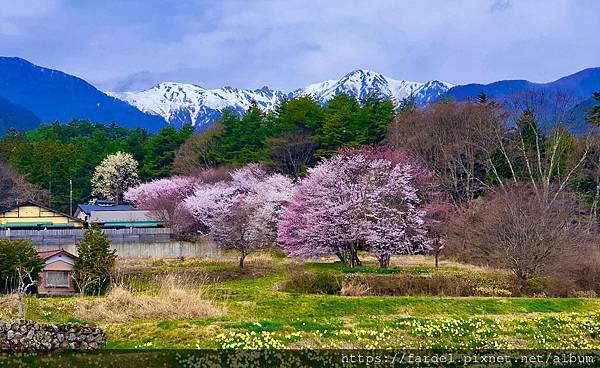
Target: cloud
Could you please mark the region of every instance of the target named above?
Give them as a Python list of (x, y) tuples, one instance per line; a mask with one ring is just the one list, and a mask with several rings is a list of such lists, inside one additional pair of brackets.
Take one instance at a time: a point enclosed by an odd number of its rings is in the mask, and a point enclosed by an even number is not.
[(48, 15), (50, 13), (57, 11), (62, 6), (63, 2), (62, 0), (20, 0), (16, 1), (12, 0), (0, 0), (0, 10), (1, 8), (0, 17), (5, 19), (34, 18)]
[(17, 36), (22, 34), (22, 30), (20, 23), (24, 21), (28, 21), (32, 19), (44, 17), (58, 10), (62, 5), (62, 0), (20, 0), (16, 1), (12, 0), (0, 0), (0, 36)]
[(511, 1), (509, 0), (493, 0), (490, 9), (493, 12), (497, 12), (502, 11), (508, 9), (511, 5)]
[(136, 91), (146, 89), (151, 86), (157, 84), (157, 80), (155, 76), (149, 71), (145, 70), (130, 75), (114, 83), (115, 88), (111, 89), (116, 92), (129, 91)]
[(530, 0), (521, 2), (468, 0), (454, 1), (437, 0), (406, 2), (391, 0), (334, 0), (324, 1), (296, 0), (278, 1), (256, 0), (196, 0), (173, 2), (168, 6), (158, 0), (139, 2), (106, 0), (102, 2), (81, 2), (57, 3), (61, 11), (49, 10), (38, 18), (20, 19), (17, 24), (18, 34), (9, 39), (0, 37), (0, 50), (95, 81), (102, 89), (144, 88), (163, 80), (183, 81), (209, 87), (228, 85), (245, 88), (254, 88), (267, 85), (288, 91), (324, 79), (338, 78), (355, 68), (368, 68), (396, 78), (422, 81), (436, 79), (457, 83), (490, 81), (507, 78), (522, 78), (544, 81), (597, 64), (600, 52), (595, 35), (596, 14), (600, 13), (600, 1)]

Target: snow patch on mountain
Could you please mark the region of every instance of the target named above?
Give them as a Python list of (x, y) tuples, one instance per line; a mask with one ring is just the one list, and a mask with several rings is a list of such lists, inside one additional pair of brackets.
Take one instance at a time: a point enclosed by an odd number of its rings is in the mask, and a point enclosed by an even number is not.
[(338, 94), (345, 93), (361, 99), (373, 94), (394, 100), (396, 103), (413, 94), (417, 103), (422, 105), (436, 100), (441, 95), (453, 86), (452, 84), (435, 80), (424, 83), (402, 80), (396, 80), (375, 72), (360, 69), (347, 74), (339, 80), (330, 80), (310, 85), (302, 89), (295, 91), (294, 95), (310, 94), (320, 101), (326, 101)]
[(247, 90), (228, 87), (216, 89), (208, 89), (192, 84), (169, 82), (162, 83), (148, 90), (133, 92), (107, 92), (112, 96), (127, 102), (144, 112), (160, 116), (172, 124), (179, 125), (190, 123), (201, 129), (215, 121), (226, 107), (232, 108), (240, 114), (244, 113), (251, 105), (254, 100), (259, 107), (265, 110), (270, 110), (284, 97), (290, 98), (305, 95), (311, 95), (318, 101), (323, 103), (340, 93), (345, 93), (357, 98), (361, 99), (373, 94), (392, 99), (397, 103), (404, 98), (413, 95), (418, 104), (426, 104), (435, 100), (454, 85), (445, 82), (433, 81), (423, 83), (392, 79), (378, 73), (366, 70), (356, 70), (337, 80), (328, 80), (310, 85), (289, 93), (273, 90), (265, 86), (255, 90)]
[(107, 92), (112, 96), (123, 100), (136, 107), (144, 112), (161, 116), (170, 123), (180, 125), (188, 123), (200, 127), (212, 123), (226, 107), (231, 107), (237, 112), (242, 113), (248, 109), (254, 100), (260, 108), (271, 109), (284, 93), (272, 90), (267, 87), (254, 90), (242, 90), (230, 87), (226, 87), (218, 89), (207, 89), (196, 85), (172, 82), (164, 82), (150, 89), (137, 92)]

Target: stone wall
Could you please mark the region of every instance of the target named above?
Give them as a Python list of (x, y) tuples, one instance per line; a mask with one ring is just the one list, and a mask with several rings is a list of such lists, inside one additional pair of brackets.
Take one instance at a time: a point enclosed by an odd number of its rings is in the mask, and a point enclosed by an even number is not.
[(40, 352), (59, 351), (68, 349), (73, 350), (95, 350), (104, 346), (106, 342), (105, 332), (91, 324), (76, 324), (72, 323), (64, 324), (40, 324), (27, 320), (21, 319), (10, 322), (0, 322), (0, 351), (9, 352), (27, 351), (28, 352)]

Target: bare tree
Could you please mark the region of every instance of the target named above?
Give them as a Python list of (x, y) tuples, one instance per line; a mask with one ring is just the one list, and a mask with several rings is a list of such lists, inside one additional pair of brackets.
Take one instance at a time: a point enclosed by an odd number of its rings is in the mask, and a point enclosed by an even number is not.
[(283, 136), (268, 139), (266, 143), (269, 148), (269, 159), (273, 161), (276, 169), (281, 173), (292, 176), (297, 177), (304, 172), (313, 158), (314, 153), (318, 146), (316, 140), (308, 134), (304, 133), (291, 133)]
[(37, 284), (37, 279), (34, 280), (32, 277), (33, 271), (34, 273), (34, 268), (28, 269), (27, 270), (20, 266), (16, 267), (17, 277), (17, 287), (14, 289), (18, 297), (19, 307), (18, 314), (18, 318), (24, 318), (26, 312), (27, 306), (25, 300), (25, 296), (30, 289)]
[(80, 296), (82, 297), (86, 295), (86, 291), (88, 291), (92, 285), (100, 284), (103, 280), (95, 274), (93, 274), (85, 270), (74, 270), (72, 275), (72, 279), (78, 291)]
[(400, 113), (389, 128), (386, 140), (388, 144), (394, 147), (403, 147), (423, 161), (436, 175), (442, 190), (456, 203), (462, 203), (473, 199), (489, 186), (486, 179), (490, 170), (490, 156), (495, 151), (496, 143), (494, 136), (499, 135), (504, 136), (506, 129), (503, 123), (506, 117), (496, 103), (476, 103), (472, 102), (460, 103), (451, 102), (433, 104), (421, 109), (408, 110)]
[[(504, 103), (509, 113), (509, 119), (516, 127), (514, 131), (499, 130), (494, 134), (496, 150), (502, 154), (504, 162), (510, 170), (510, 179), (514, 184), (526, 182), (533, 188), (536, 198), (551, 205), (567, 188), (586, 160), (591, 145), (587, 137), (583, 140), (582, 149), (577, 149), (577, 143), (574, 137), (570, 134), (565, 125), (570, 119), (570, 110), (573, 105), (573, 101), (568, 94), (557, 91), (551, 91), (540, 89), (527, 91), (513, 96)], [(499, 183), (503, 186), (503, 178), (498, 175), (498, 169), (490, 159), (490, 163)]]
[(23, 176), (18, 173), (15, 169), (8, 164), (0, 161), (0, 208), (3, 207), (13, 205), (18, 201), (22, 201), (31, 200), (41, 202), (46, 202), (49, 196), (47, 192), (33, 184), (27, 182)]
[(583, 165), (582, 173), (584, 177), (591, 179), (591, 186), (588, 194), (590, 198), (590, 220), (597, 219), (600, 214), (599, 212), (600, 200), (600, 131), (597, 127), (596, 130), (592, 130), (584, 141), (584, 146), (587, 142), (589, 146), (587, 158)]
[(551, 203), (546, 202), (536, 196), (536, 189), (529, 185), (517, 185), (476, 200), (464, 207), (457, 217), (452, 222), (447, 240), (454, 253), (471, 262), (510, 269), (519, 281), (523, 282), (535, 276), (551, 274), (566, 267), (560, 262), (566, 262), (580, 249), (584, 249), (594, 242), (586, 219), (580, 216), (577, 198), (574, 194), (563, 192)]

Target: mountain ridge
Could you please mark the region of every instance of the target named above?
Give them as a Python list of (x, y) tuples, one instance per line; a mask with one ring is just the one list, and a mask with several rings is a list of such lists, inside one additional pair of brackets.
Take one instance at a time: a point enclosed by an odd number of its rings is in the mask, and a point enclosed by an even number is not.
[(442, 96), (462, 101), (476, 98), (482, 91), (490, 98), (500, 100), (515, 93), (540, 88), (566, 91), (573, 95), (576, 119), (579, 129), (586, 127), (584, 109), (590, 102), (582, 103), (590, 98), (593, 92), (600, 89), (600, 68), (588, 68), (546, 83), (535, 83), (523, 79), (498, 81), (486, 84), (475, 84), (455, 85), (437, 80), (418, 82), (394, 79), (373, 71), (358, 69), (345, 74), (339, 79), (329, 79), (287, 92), (275, 90), (265, 86), (255, 89), (240, 89), (229, 86), (215, 89), (209, 89), (191, 83), (164, 82), (143, 91), (119, 92), (103, 92), (81, 78), (60, 71), (38, 66), (22, 58), (0, 56), (0, 98), (5, 100), (0, 111), (4, 131), (12, 126), (20, 130), (33, 129), (42, 122), (61, 121), (65, 122), (78, 118), (107, 123), (114, 122), (126, 127), (142, 127), (155, 132), (169, 123), (178, 126), (188, 123), (193, 124), (200, 130), (204, 130), (218, 118), (227, 106), (241, 115), (254, 103), (266, 110), (270, 110), (283, 98), (292, 98), (304, 95), (310, 95), (323, 104), (338, 93), (345, 93), (360, 99), (374, 93), (399, 103), (403, 98), (413, 95), (417, 104), (422, 105), (436, 101)]
[(512, 94), (527, 90), (545, 89), (570, 93), (574, 98), (580, 101), (591, 97), (592, 93), (600, 89), (600, 67), (594, 67), (592, 68), (587, 68), (571, 74), (546, 83), (532, 82), (522, 79), (497, 81), (486, 84), (473, 83), (455, 86), (451, 88), (446, 92), (446, 96), (455, 98), (459, 101), (463, 101), (469, 99), (476, 99), (481, 92), (485, 93), (489, 98), (500, 99), (507, 97)]
[(0, 136), (6, 133), (9, 129), (13, 128), (22, 131), (33, 129), (41, 123), (41, 120), (30, 111), (24, 107), (11, 102), (0, 96)]
[(124, 101), (109, 96), (81, 78), (56, 70), (38, 66), (24, 59), (16, 57), (0, 57), (0, 96), (14, 104), (23, 107), (45, 122), (57, 120), (65, 122), (75, 119), (88, 119), (95, 122), (109, 123), (114, 121), (126, 127), (144, 127), (149, 130), (156, 131), (167, 123), (162, 118), (144, 113)]
[(292, 98), (304, 95), (311, 95), (318, 101), (323, 103), (340, 93), (346, 93), (354, 97), (361, 99), (375, 93), (385, 98), (390, 98), (398, 102), (402, 99), (412, 94), (418, 104), (425, 104), (434, 101), (452, 87), (450, 83), (433, 80), (424, 83), (393, 79), (376, 72), (363, 69), (357, 69), (336, 80), (327, 80), (311, 84), (305, 87), (289, 92), (274, 90), (266, 86), (254, 90), (226, 87), (215, 89), (208, 89), (194, 84), (171, 82), (163, 82), (147, 90), (127, 92), (107, 92), (108, 95), (124, 100), (144, 112), (160, 116), (172, 124), (180, 125), (186, 123), (190, 123), (200, 128), (207, 126), (215, 120), (226, 107), (231, 107), (240, 114), (247, 110), (253, 101), (260, 107), (267, 110), (272, 109), (281, 98)]

